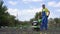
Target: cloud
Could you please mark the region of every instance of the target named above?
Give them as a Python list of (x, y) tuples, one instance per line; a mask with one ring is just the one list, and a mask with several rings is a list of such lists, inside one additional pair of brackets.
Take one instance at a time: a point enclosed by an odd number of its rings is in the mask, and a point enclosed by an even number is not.
[(56, 6), (54, 7), (60, 7), (60, 2), (56, 3)]
[(20, 12), (18, 11), (20, 10), (16, 9), (9, 8), (8, 10), (9, 14), (16, 16), (17, 16), (17, 12)]
[(50, 6), (54, 6), (56, 4), (53, 0), (52, 2), (48, 2), (49, 7)]
[(32, 18), (34, 18), (34, 16), (36, 13), (37, 12), (38, 12), (42, 9), (40, 8), (35, 8), (31, 9), (25, 9), (21, 10), (21, 19), (24, 20), (28, 21)]
[(23, 1), (27, 2), (25, 1), (30, 2), (38, 2), (43, 0), (23, 0)]
[(36, 2), (42, 2), (44, 0), (21, 0), (25, 3)]
[(19, 2), (15, 1), (9, 1), (9, 4), (14, 5), (15, 5)]
[(57, 12), (60, 12), (60, 9), (56, 9)]
[[(34, 17), (35, 14), (36, 14), (36, 12), (39, 12), (41, 10), (41, 8), (33, 8), (33, 9), (23, 9), (23, 10), (20, 10), (20, 9), (12, 9), (12, 8), (9, 8), (8, 11), (10, 15), (13, 15), (16, 16), (16, 18), (18, 18), (19, 20), (24, 21), (26, 20), (26, 21), (29, 21), (32, 18)], [(18, 14), (17, 14), (18, 13)], [(18, 16), (17, 16), (18, 15)]]
[(50, 10), (50, 12), (49, 18), (60, 18), (60, 9), (54, 8), (56, 9), (52, 10), (54, 9)]
[(24, 11), (34, 14), (37, 12), (41, 11), (42, 8), (35, 8), (31, 9), (26, 9), (22, 11)]
[(48, 6), (55, 7), (60, 7), (60, 2), (50, 1), (52, 2), (48, 2)]
[[(31, 18), (34, 18), (35, 15), (36, 14), (36, 12), (40, 12), (42, 8), (24, 9), (23, 10), (20, 10), (20, 9), (12, 9), (12, 8), (9, 8), (8, 11), (12, 15), (16, 16), (16, 17), (18, 20), (25, 21), (26, 20), (26, 21), (29, 21)], [(54, 14), (53, 12), (50, 12), (50, 15), (49, 18), (54, 18), (60, 16), (57, 13), (60, 11), (60, 9), (58, 9), (56, 11)], [(17, 14), (17, 13), (19, 13)], [(18, 16), (17, 16), (18, 15)]]

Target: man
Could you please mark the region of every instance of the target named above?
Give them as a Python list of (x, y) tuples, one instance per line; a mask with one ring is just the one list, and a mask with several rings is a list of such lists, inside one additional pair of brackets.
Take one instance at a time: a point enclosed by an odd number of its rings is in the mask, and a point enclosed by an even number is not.
[(46, 31), (47, 29), (47, 25), (48, 27), (47, 23), (48, 25), (48, 17), (50, 13), (48, 9), (46, 8), (44, 4), (42, 6), (42, 23), (40, 27), (40, 31), (41, 31), (45, 28)]

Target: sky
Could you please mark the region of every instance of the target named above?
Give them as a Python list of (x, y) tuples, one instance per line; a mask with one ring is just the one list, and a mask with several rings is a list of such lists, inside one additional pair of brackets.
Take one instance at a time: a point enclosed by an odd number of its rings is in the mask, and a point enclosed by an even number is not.
[(46, 5), (46, 9), (47, 7), (50, 12), (49, 18), (57, 18), (55, 17), (59, 18), (60, 16), (60, 0), (2, 0), (4, 1), (4, 5), (6, 5), (8, 9), (7, 11), (8, 11), (10, 15), (13, 15), (17, 17), (15, 18), (21, 21), (28, 21), (32, 18), (34, 18), (34, 17), (36, 13), (36, 12), (40, 12), (42, 9), (42, 4), (45, 4)]

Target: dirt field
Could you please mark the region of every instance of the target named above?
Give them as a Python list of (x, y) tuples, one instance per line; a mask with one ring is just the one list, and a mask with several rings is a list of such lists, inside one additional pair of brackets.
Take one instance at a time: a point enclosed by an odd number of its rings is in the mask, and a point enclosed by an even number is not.
[[(39, 34), (41, 32), (39, 31), (33, 31), (32, 28), (0, 28), (0, 34)], [(60, 29), (56, 28), (52, 29), (48, 29), (47, 31), (43, 31), (43, 34), (45, 33), (50, 34), (60, 34)]]

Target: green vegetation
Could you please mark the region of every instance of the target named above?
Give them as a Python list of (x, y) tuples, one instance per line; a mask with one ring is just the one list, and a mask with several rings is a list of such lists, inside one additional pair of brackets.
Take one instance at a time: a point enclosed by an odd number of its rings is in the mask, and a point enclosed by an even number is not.
[(17, 20), (15, 20), (15, 16), (9, 14), (7, 10), (9, 9), (4, 5), (2, 4), (5, 2), (1, 1), (0, 2), (0, 26), (16, 26), (14, 25), (18, 24)]

